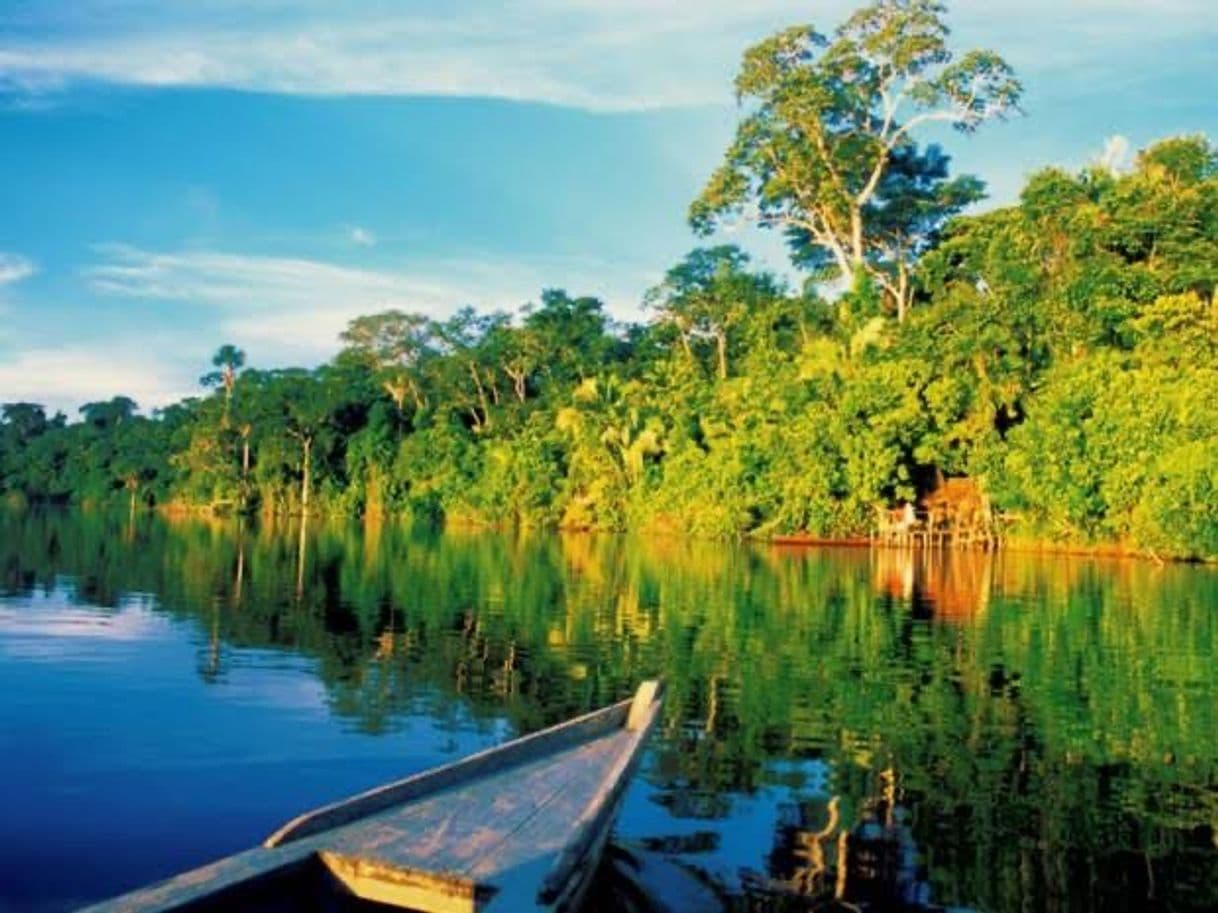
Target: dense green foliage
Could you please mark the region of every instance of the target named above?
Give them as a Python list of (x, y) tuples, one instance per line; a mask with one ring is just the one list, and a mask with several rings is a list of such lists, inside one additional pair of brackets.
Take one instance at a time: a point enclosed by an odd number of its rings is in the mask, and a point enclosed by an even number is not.
[[(76, 424), (25, 403), (6, 404), (0, 424), (0, 494), (13, 501), (123, 502), (234, 510), (356, 512), (478, 523), (606, 529), (665, 529), (702, 535), (866, 533), (878, 506), (914, 496), (937, 474), (974, 476), (1025, 536), (1075, 542), (1119, 541), (1166, 556), (1218, 556), (1218, 184), (1218, 154), (1205, 137), (1170, 138), (1144, 151), (1129, 171), (1044, 169), (1030, 178), (1018, 203), (975, 216), (958, 213), (982, 194), (980, 180), (949, 177), (944, 154), (911, 138), (921, 122), (950, 122), (966, 132), (1016, 106), (1020, 87), (999, 57), (983, 51), (951, 57), (937, 3), (884, 0), (854, 16), (830, 40), (807, 28), (787, 31), (748, 50), (737, 88), (748, 105), (728, 156), (690, 212), (699, 229), (750, 210), (789, 233), (795, 262), (811, 271), (802, 291), (751, 268), (744, 252), (724, 246), (695, 250), (646, 296), (647, 323), (614, 325), (598, 300), (551, 289), (516, 315), (461, 310), (445, 321), (391, 310), (352, 321), (337, 359), (315, 370), (255, 370), (234, 346), (221, 347), (203, 383), (214, 391), (141, 418), (127, 398), (85, 405)], [(907, 98), (915, 114), (903, 123), (883, 115)]]

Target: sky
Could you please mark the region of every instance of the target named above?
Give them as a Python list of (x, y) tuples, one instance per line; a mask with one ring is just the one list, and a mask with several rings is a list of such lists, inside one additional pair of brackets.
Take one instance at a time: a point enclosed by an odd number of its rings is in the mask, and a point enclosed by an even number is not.
[[(641, 295), (698, 242), (685, 223), (686, 210), (729, 141), (738, 113), (730, 83), (745, 47), (781, 27), (808, 22), (828, 32), (857, 4), (838, 0), (345, 0), (0, 0), (0, 402), (35, 401), (75, 416), (80, 403), (129, 394), (146, 410), (199, 392), (197, 381), (219, 344), (234, 343), (260, 368), (318, 364), (339, 350), (338, 334), (352, 317), (394, 307), (443, 317), (461, 306), (514, 310), (550, 287), (601, 297), (615, 318), (641, 319)], [(1202, 132), (1218, 140), (1212, 54), (1218, 35), (1218, 4), (1209, 0), (955, 0), (948, 13), (956, 48), (989, 47), (1005, 55), (1026, 85), (1023, 117), (943, 140), (957, 170), (977, 174), (990, 185), (989, 207), (1012, 201), (1027, 175), (1050, 163), (1076, 169), (1105, 155), (1117, 165), (1160, 136)], [(766, 269), (789, 269), (775, 239), (742, 232), (720, 240), (743, 244)]]

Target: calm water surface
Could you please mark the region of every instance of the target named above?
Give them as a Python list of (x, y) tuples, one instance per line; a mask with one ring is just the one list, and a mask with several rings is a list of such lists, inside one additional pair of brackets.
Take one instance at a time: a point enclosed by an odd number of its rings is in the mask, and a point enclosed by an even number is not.
[(732, 893), (734, 910), (822, 909), (846, 872), (845, 897), (861, 909), (908, 909), (916, 903), (987, 911), (1216, 910), (1218, 902), (1218, 571), (1006, 555), (923, 559), (850, 550), (800, 550), (586, 536), (429, 535), (388, 526), (316, 524), (303, 535), (293, 526), (32, 514), (0, 517), (0, 910), (57, 911), (119, 892), (249, 846), (295, 813), (624, 697), (645, 677), (663, 675), (669, 688), (663, 724), (626, 799), (618, 835), (679, 855)]

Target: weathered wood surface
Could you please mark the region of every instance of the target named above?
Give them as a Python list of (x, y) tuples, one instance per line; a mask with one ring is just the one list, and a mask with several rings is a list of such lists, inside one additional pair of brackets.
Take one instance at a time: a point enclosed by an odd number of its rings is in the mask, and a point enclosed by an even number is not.
[(274, 847), (351, 822), (440, 790), (452, 788), (486, 775), (544, 755), (552, 755), (605, 733), (620, 729), (625, 721), (631, 701), (624, 701), (555, 726), (486, 750), (447, 765), (429, 770), (303, 814), (284, 825), (265, 841), (264, 846)]
[[(324, 835), (326, 853), (379, 864), (380, 878), (367, 874), (358, 885), (337, 876), (360, 896), (402, 906), (395, 880), (403, 871), (436, 873), (495, 891), (488, 903), (504, 892), (519, 898), (521, 889), (533, 886), (530, 895), (536, 895), (538, 886), (553, 866), (572, 835), (573, 826), (597, 795), (607, 771), (631, 740), (632, 732), (619, 730), (571, 750), (508, 769), (453, 790), (447, 790)], [(476, 909), (472, 896), (463, 909)], [(461, 909), (449, 903), (443, 909)]]
[(565, 837), (557, 855), (550, 864), (538, 894), (541, 903), (558, 908), (570, 908), (577, 905), (581, 889), (589, 883), (608, 839), (622, 794), (638, 760), (639, 752), (629, 747), (641, 743), (653, 724), (659, 709), (659, 682), (651, 681), (640, 685), (630, 706), (624, 730), (611, 737), (621, 740), (622, 747), (605, 753), (600, 764), (598, 781), (592, 794), (580, 802), (578, 814)]
[(142, 913), (213, 909), (203, 902), (242, 886), (310, 866), (322, 866), (346, 891), (367, 899), (431, 913), (572, 909), (589, 881), (606, 842), (627, 780), (640, 758), (643, 744), (658, 715), (660, 701), (657, 683), (645, 683), (631, 699), (496, 748), (300, 816), (269, 837), (265, 845), (89, 909), (88, 913)]

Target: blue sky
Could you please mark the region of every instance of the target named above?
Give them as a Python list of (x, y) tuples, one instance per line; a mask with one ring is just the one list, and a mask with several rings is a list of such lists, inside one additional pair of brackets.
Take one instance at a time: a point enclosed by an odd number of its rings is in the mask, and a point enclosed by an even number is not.
[[(233, 341), (260, 367), (316, 363), (337, 351), (337, 334), (351, 317), (392, 306), (442, 315), (464, 304), (512, 309), (551, 286), (601, 296), (618, 317), (636, 317), (640, 295), (695, 241), (684, 223), (685, 208), (727, 143), (736, 116), (730, 81), (744, 47), (779, 27), (805, 21), (830, 30), (855, 4), (836, 0), (519, 0), (509, 4), (466, 0), (260, 0), (3, 0), (0, 14), (0, 401), (33, 400), (74, 413), (81, 402), (125, 393), (148, 409), (191, 393), (217, 345)], [(1027, 116), (968, 138), (946, 137), (955, 165), (988, 180), (994, 204), (1011, 200), (1026, 175), (1044, 164), (1078, 165), (1177, 132), (1218, 133), (1212, 61), (1218, 26), (1215, 0), (972, 0), (951, 5), (955, 43), (1003, 52), (1025, 81)], [(734, 236), (770, 268), (786, 269), (778, 245), (748, 233)]]

